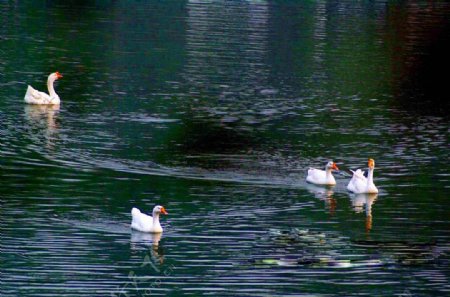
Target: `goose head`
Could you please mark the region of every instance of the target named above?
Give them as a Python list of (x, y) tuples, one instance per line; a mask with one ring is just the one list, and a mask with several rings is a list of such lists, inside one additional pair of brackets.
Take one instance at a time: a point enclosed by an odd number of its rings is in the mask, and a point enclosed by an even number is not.
[(372, 159), (368, 159), (368, 165), (369, 169), (374, 169), (375, 165), (375, 161)]
[(161, 214), (168, 215), (168, 213), (163, 206), (159, 205), (158, 205), (156, 206), (155, 206), (153, 210), (153, 214), (154, 216), (157, 215)]
[(329, 161), (326, 165), (326, 169), (329, 170), (336, 170), (338, 171), (339, 169), (336, 164), (335, 162), (331, 161)]
[(57, 71), (58, 72), (51, 73), (48, 78), (48, 80), (50, 80), (54, 81), (58, 79), (63, 78), (63, 75), (61, 74)]

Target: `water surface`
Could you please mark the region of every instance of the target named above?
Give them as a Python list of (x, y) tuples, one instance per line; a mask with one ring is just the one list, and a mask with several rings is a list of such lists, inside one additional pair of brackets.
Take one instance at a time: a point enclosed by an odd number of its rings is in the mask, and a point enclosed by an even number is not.
[[(402, 4), (380, 1), (364, 3), (326, 1), (308, 3), (259, 1), (237, 2), (172, 1), (166, 4), (137, 1), (85, 1), (75, 4), (70, 1), (0, 3), (0, 14), (6, 25), (0, 33), (0, 111), (2, 296), (152, 296), (156, 295), (289, 296), (443, 296), (449, 294), (449, 231), (447, 199), (449, 194), (449, 133), (448, 102), (441, 100), (448, 93), (439, 70), (430, 73), (430, 67), (442, 67), (447, 59), (449, 6), (444, 3)], [(149, 213), (155, 204), (164, 204), (170, 215), (161, 219), (165, 231), (161, 237), (129, 230), (130, 210), (134, 205)], [(25, 106), (22, 101), (27, 84), (44, 91), (47, 74), (58, 69), (65, 77), (55, 84), (62, 101), (61, 107)], [(369, 157), (376, 160), (375, 181), (381, 192), (377, 195), (353, 195), (345, 191), (350, 169), (364, 168)], [(336, 175), (338, 186), (331, 188), (312, 186), (304, 181), (308, 166), (322, 167), (330, 158), (337, 162), (343, 173)]]

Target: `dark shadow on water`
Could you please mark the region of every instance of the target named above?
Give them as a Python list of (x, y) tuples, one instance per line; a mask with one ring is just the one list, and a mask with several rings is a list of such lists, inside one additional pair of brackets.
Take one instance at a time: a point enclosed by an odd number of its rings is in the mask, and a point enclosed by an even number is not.
[(229, 127), (221, 124), (214, 120), (197, 120), (190, 122), (185, 122), (185, 127), (180, 137), (184, 138), (180, 141), (182, 144), (181, 149), (187, 153), (210, 154), (218, 154), (235, 153), (253, 149), (258, 146), (258, 141), (251, 133)]
[(393, 40), (388, 40), (392, 56), (394, 95), (401, 108), (409, 112), (420, 115), (448, 116), (450, 105), (448, 97), (447, 73), (450, 62), (449, 56), (450, 48), (450, 4), (444, 3), (435, 6), (431, 2), (427, 5), (416, 5), (409, 2), (402, 5), (392, 5), (389, 10), (388, 17), (388, 25), (393, 29)]

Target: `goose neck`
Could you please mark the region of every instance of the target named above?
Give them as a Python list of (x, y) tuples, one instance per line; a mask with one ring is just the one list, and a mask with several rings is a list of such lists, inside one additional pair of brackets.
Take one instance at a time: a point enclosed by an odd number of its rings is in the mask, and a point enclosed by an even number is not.
[(373, 182), (373, 176), (374, 168), (369, 168), (368, 172), (368, 176), (367, 180), (368, 184), (372, 184)]
[(155, 227), (160, 226), (159, 215), (159, 213), (153, 213), (153, 226)]
[(47, 83), (47, 85), (50, 97), (55, 97), (57, 95), (54, 89), (54, 86), (53, 86), (55, 79), (54, 79), (51, 77), (49, 77)]

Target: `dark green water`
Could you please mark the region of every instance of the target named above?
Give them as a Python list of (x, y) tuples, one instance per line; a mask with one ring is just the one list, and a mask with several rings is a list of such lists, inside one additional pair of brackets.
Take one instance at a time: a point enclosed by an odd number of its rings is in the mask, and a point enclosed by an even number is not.
[[(448, 84), (440, 69), (447, 70), (449, 4), (436, 2), (326, 1), (322, 2), (266, 1), (158, 2), (157, 1), (8, 1), (0, 3), (2, 28), (0, 34), (1, 296), (200, 296), (444, 296), (449, 294), (450, 233), (448, 200), (450, 192), (449, 149)], [(164, 232), (161, 238), (129, 230), (130, 210), (135, 206), (150, 212), (155, 204), (163, 204), (170, 214), (162, 219)], [(60, 108), (25, 106), (22, 100), (28, 84), (44, 91), (47, 74), (59, 70), (65, 77), (55, 85), (62, 102)], [(370, 156), (376, 160), (375, 182), (381, 192), (376, 196), (348, 194), (349, 169), (365, 167)], [(308, 166), (321, 167), (332, 158), (344, 172), (336, 176), (338, 184), (333, 188), (315, 187), (304, 182)]]

